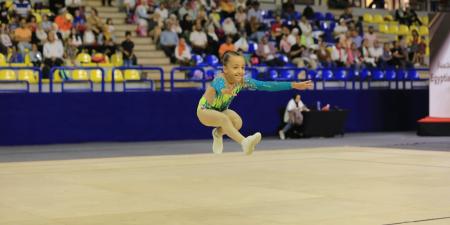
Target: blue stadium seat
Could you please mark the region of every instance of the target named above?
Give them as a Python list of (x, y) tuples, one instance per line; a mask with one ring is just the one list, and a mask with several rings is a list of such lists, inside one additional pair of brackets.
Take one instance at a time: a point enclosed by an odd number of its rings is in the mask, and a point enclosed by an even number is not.
[(325, 16), (325, 20), (334, 21), (335, 21), (335, 19), (334, 14), (330, 13), (331, 12), (327, 12)]
[(280, 54), (277, 54), (278, 59), (285, 63), (286, 65), (289, 61), (289, 59), (286, 55), (282, 54), (278, 53)]
[(208, 55), (205, 57), (206, 63), (210, 66), (215, 67), (220, 65), (220, 62), (217, 56), (215, 55)]
[(207, 70), (206, 73), (206, 79), (211, 80), (215, 78), (215, 75), (216, 77), (219, 73), (220, 75), (220, 70), (214, 69), (209, 69), (211, 70)]
[(385, 72), (385, 74), (386, 80), (391, 81), (395, 81), (396, 79), (396, 73), (394, 69), (387, 69)]
[(397, 80), (403, 80), (407, 78), (407, 75), (405, 71), (401, 69), (400, 69), (396, 71)]
[(385, 80), (385, 74), (382, 70), (378, 69), (373, 69), (372, 72), (372, 79), (375, 80)]
[(335, 78), (333, 73), (331, 69), (322, 69), (322, 79), (326, 81), (329, 80), (334, 80)]
[(316, 79), (318, 75), (317, 71), (315, 70), (308, 70), (307, 75), (307, 79), (310, 80), (316, 80)]
[(360, 80), (365, 80), (371, 76), (371, 74), (369, 70), (367, 69), (362, 69), (359, 74), (359, 75)]
[(277, 79), (279, 75), (277, 71), (273, 69), (270, 69), (268, 75), (269, 73), (269, 77), (273, 80), (276, 80)]
[(408, 69), (407, 78), (409, 80), (420, 80), (420, 77), (418, 71), (414, 69), (410, 69), (409, 71)]
[(195, 54), (194, 53), (191, 57), (191, 60), (194, 61), (195, 65), (197, 65), (197, 66), (203, 63), (204, 61), (202, 56)]
[(324, 17), (323, 13), (319, 12), (315, 12), (314, 14), (314, 18), (316, 21), (320, 21), (325, 20), (325, 15)]
[(295, 10), (294, 17), (295, 20), (300, 20), (302, 15), (301, 14), (300, 12), (296, 11)]
[(249, 46), (248, 51), (250, 53), (255, 53), (258, 47), (258, 44), (253, 42), (249, 42)]
[(349, 78), (348, 74), (347, 69), (343, 68), (337, 68), (333, 70), (334, 78), (337, 80), (341, 81), (345, 81), (349, 79)]

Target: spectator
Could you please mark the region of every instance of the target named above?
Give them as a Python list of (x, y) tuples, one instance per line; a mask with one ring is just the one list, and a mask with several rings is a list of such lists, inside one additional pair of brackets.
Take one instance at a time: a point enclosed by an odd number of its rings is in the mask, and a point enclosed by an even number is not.
[(83, 35), (83, 46), (87, 48), (88, 49), (90, 54), (92, 53), (92, 51), (96, 46), (96, 38), (94, 33), (89, 24), (86, 27), (86, 29)]
[(272, 38), (276, 40), (277, 43), (279, 43), (281, 39), (282, 35), (282, 26), (281, 17), (277, 15), (275, 18), (275, 21), (272, 23), (271, 28), (271, 34)]
[(246, 18), (252, 19), (250, 18), (255, 17), (257, 21), (261, 23), (263, 20), (262, 11), (258, 8), (260, 7), (260, 3), (258, 1), (254, 1), (252, 4), (252, 6), (249, 10), (248, 13), (248, 17)]
[(186, 33), (187, 33), (186, 37), (188, 37), (190, 32), (192, 32), (193, 22), (192, 23), (192, 18), (189, 14), (185, 14), (183, 17), (183, 18), (180, 23), (181, 29)]
[(134, 50), (134, 43), (131, 39), (131, 33), (130, 31), (126, 31), (125, 36), (126, 39), (121, 43), (121, 45), (123, 53), (124, 66), (130, 66), (137, 65), (137, 58), (134, 53), (133, 48)]
[(245, 8), (241, 6), (240, 5), (237, 9), (237, 12), (235, 14), (235, 20), (237, 24), (245, 24), (245, 23), (247, 19), (247, 15), (245, 11), (244, 10)]
[(352, 43), (350, 48), (347, 49), (347, 58), (346, 67), (347, 67), (359, 70), (361, 68), (363, 59), (360, 51), (357, 47), (356, 43)]
[(258, 43), (264, 34), (263, 27), (256, 17), (252, 16), (250, 19), (250, 22), (246, 24), (246, 30), (247, 34), (250, 34), (249, 39)]
[(334, 32), (334, 34), (335, 38), (339, 40), (343, 34), (344, 36), (348, 31), (348, 29), (347, 24), (346, 24), (344, 19), (339, 19), (339, 24), (335, 27)]
[(299, 31), (296, 27), (295, 29), (293, 29), (291, 33), (288, 35), (287, 40), (290, 45), (291, 46), (295, 45), (297, 41), (300, 36), (299, 35)]
[(170, 58), (170, 62), (173, 63), (177, 62), (174, 54), (176, 46), (178, 43), (178, 34), (170, 30), (166, 27), (166, 29), (161, 33), (160, 40), (160, 46), (161, 48), (164, 52), (166, 56)]
[(291, 45), (288, 40), (288, 35), (284, 34), (280, 42), (279, 48), (282, 53), (284, 54), (288, 54), (290, 52), (291, 46)]
[(271, 43), (269, 43), (267, 37), (265, 36), (261, 38), (261, 42), (258, 45), (257, 51), (256, 53), (258, 56), (262, 61), (263, 62), (269, 66), (283, 66), (283, 64), (276, 56), (276, 50), (275, 46)]
[(412, 8), (408, 7), (406, 10), (405, 15), (406, 21), (406, 25), (410, 26), (416, 23), (417, 25), (421, 26), (422, 24), (422, 23), (419, 19), (417, 14)]
[(159, 14), (162, 21), (164, 21), (168, 18), (169, 14), (168, 9), (167, 11), (166, 4), (162, 2), (161, 2), (159, 6), (159, 8), (156, 8), (154, 13), (155, 13)]
[(3, 56), (7, 56), (8, 54), (8, 47), (6, 47), (1, 41), (0, 43), (0, 52)]
[(219, 0), (219, 6), (221, 10), (220, 13), (221, 14), (221, 18), (226, 18), (230, 17), (233, 18), (236, 10), (234, 2), (234, 0)]
[(136, 0), (124, 0), (124, 5), (127, 16), (127, 18), (130, 18), (134, 13), (134, 12), (136, 5)]
[(84, 32), (86, 28), (86, 20), (84, 16), (83, 14), (82, 16), (81, 10), (77, 9), (76, 11), (75, 9), (75, 16), (72, 25), (74, 27), (79, 31), (82, 32)]
[(0, 35), (1, 40), (2, 44), (8, 48), (12, 47), (12, 41), (9, 35), (9, 29), (5, 24), (1, 24)]
[(351, 32), (350, 30), (351, 38), (352, 42), (355, 43), (357, 48), (360, 48), (362, 44), (363, 39), (356, 30), (352, 30)]
[(221, 59), (222, 57), (223, 56), (225, 52), (230, 51), (234, 51), (235, 49), (235, 47), (232, 41), (233, 41), (232, 37), (228, 35), (227, 37), (226, 35), (226, 42), (220, 45), (219, 52), (218, 50), (219, 56)]
[(29, 1), (27, 0), (15, 0), (13, 4), (13, 9), (16, 14), (23, 18), (27, 18), (30, 14), (31, 10), (31, 5)]
[(50, 11), (51, 11), (53, 15), (57, 15), (59, 12), (59, 10), (65, 7), (65, 0), (51, 0), (51, 3), (53, 4), (49, 4)]
[(286, 2), (282, 4), (282, 14), (284, 19), (290, 20), (295, 18), (295, 5), (293, 0), (287, 0)]
[(303, 122), (303, 117), (302, 112), (305, 111), (310, 111), (304, 104), (301, 100), (301, 95), (297, 94), (289, 101), (284, 114), (283, 121), (287, 124), (279, 132), (280, 139), (284, 140), (285, 138), (285, 134), (295, 125), (301, 125)]
[(176, 34), (181, 35), (183, 30), (182, 29), (180, 25), (179, 21), (174, 13), (169, 16), (168, 24), (169, 28), (172, 32), (178, 33)]
[(83, 39), (80, 33), (74, 28), (72, 28), (72, 31), (70, 35), (69, 36), (69, 40), (68, 45), (78, 49), (80, 51), (83, 44)]
[(339, 67), (341, 67), (346, 66), (347, 60), (347, 52), (345, 47), (343, 43), (342, 42), (338, 42), (332, 49), (331, 58), (332, 56), (333, 64), (334, 64)]
[(325, 68), (329, 68), (334, 66), (331, 57), (331, 52), (326, 49), (326, 45), (325, 42), (321, 41), (319, 45), (319, 49), (317, 51), (318, 60), (321, 65)]
[(191, 49), (189, 45), (188, 45), (183, 37), (181, 37), (175, 49), (175, 56), (181, 66), (188, 66), (190, 65), (191, 53)]
[(3, 1), (1, 2), (0, 3), (0, 22), (3, 24), (8, 24), (9, 22), (9, 17), (8, 19), (9, 15), (8, 8), (6, 7), (6, 3), (7, 2)]
[(392, 49), (392, 65), (403, 69), (406, 67), (406, 56), (401, 46), (400, 41), (394, 41), (393, 44), (394, 47)]
[(72, 24), (71, 20), (69, 20), (67, 16), (68, 16), (67, 10), (66, 8), (62, 8), (60, 11), (59, 15), (55, 18), (55, 22), (58, 26), (58, 28), (60, 32), (63, 36), (63, 39), (65, 39), (69, 36), (71, 28), (72, 28)]
[(53, 23), (50, 21), (49, 20), (48, 15), (46, 14), (42, 14), (42, 19), (41, 23), (42, 25), (42, 29), (46, 32), (47, 32), (51, 31), (53, 27)]
[(352, 11), (352, 7), (347, 7), (344, 11), (344, 13), (338, 18), (340, 19), (344, 19), (344, 21), (345, 21), (347, 25), (351, 23), (354, 23)]
[(376, 67), (375, 58), (371, 56), (370, 51), (369, 43), (367, 39), (364, 39), (362, 44), (360, 52), (361, 52), (362, 60), (365, 66), (372, 68)]
[(64, 54), (64, 47), (61, 41), (56, 39), (56, 34), (52, 30), (48, 35), (48, 40), (44, 45), (43, 49), (44, 63), (43, 74), (44, 78), (48, 78), (49, 77), (50, 69), (55, 66), (60, 66), (64, 64), (63, 56)]
[(302, 16), (299, 26), (300, 26), (302, 35), (301, 34), (302, 40), (302, 44), (306, 45), (307, 46), (312, 45), (314, 44), (313, 35), (312, 31), (313, 33), (312, 27), (308, 20), (307, 20), (305, 16)]
[(75, 15), (75, 11), (80, 9), (81, 6), (83, 6), (83, 4), (82, 0), (65, 0), (65, 5), (68, 11), (71, 15)]
[(11, 53), (8, 60), (9, 63), (24, 63), (24, 56), (20, 51), (19, 53), (14, 45), (11, 49), (10, 48)]
[(225, 19), (223, 23), (223, 28), (225, 35), (231, 35), (233, 38), (237, 33), (237, 29), (231, 17), (229, 17)]
[(381, 58), (383, 55), (383, 48), (380, 44), (378, 40), (375, 40), (374, 45), (371, 47), (369, 47), (369, 53), (371, 57), (375, 59), (375, 62), (379, 67), (381, 63)]
[(88, 13), (87, 22), (88, 24), (91, 28), (93, 32), (97, 35), (100, 33), (104, 25), (103, 20), (99, 15), (98, 17), (98, 12), (95, 8), (91, 8), (90, 12)]
[(249, 48), (249, 45), (247, 39), (247, 35), (245, 31), (241, 31), (241, 34), (239, 39), (234, 43), (235, 49), (236, 51), (241, 52), (247, 52)]
[(26, 26), (26, 21), (23, 17), (20, 21), (20, 27), (15, 30), (14, 33), (15, 40), (17, 43), (17, 45), (21, 54), (25, 53), (25, 49), (31, 50), (31, 43), (32, 33), (30, 29)]
[(29, 53), (30, 57), (30, 60), (34, 67), (40, 67), (42, 63), (43, 59), (42, 53), (38, 50), (38, 47), (35, 43), (34, 45), (33, 43), (31, 52)]
[(37, 43), (35, 42), (38, 46), (42, 47), (45, 42), (46, 42), (47, 38), (47, 33), (42, 27), (42, 23), (39, 23), (35, 33), (36, 34), (36, 38), (38, 39)]
[(206, 53), (209, 54), (217, 55), (217, 54), (219, 50), (219, 38), (216, 33), (213, 24), (210, 24), (207, 29), (208, 29), (207, 34), (207, 43), (208, 49), (207, 47)]
[(379, 66), (384, 69), (385, 68), (386, 68), (389, 66), (394, 66), (393, 58), (392, 53), (392, 49), (391, 51), (390, 44), (388, 43), (384, 43), (383, 48), (383, 53), (379, 60)]
[(201, 24), (197, 23), (195, 26), (195, 29), (192, 33), (191, 31), (190, 37), (189, 39), (192, 46), (192, 51), (193, 53), (201, 55), (205, 50), (207, 46), (208, 41), (206, 33), (202, 30)]
[(307, 4), (303, 11), (302, 16), (306, 17), (306, 19), (311, 20), (313, 20), (315, 16), (315, 14), (314, 10), (310, 7), (309, 3), (308, 6)]
[(364, 34), (364, 38), (362, 39), (366, 39), (368, 42), (369, 47), (373, 47), (374, 43), (378, 38), (377, 39), (377, 35), (374, 31), (374, 30), (373, 26), (369, 26), (368, 31), (368, 32)]

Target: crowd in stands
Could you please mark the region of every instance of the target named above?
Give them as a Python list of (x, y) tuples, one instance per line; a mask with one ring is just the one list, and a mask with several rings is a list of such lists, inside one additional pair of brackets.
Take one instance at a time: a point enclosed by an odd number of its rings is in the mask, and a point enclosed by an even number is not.
[[(311, 7), (307, 6), (301, 13), (295, 10), (293, 0), (283, 3), (281, 12), (262, 10), (258, 1), (254, 0), (186, 0), (182, 1), (168, 0), (157, 3), (150, 0), (121, 0), (121, 10), (127, 14), (126, 22), (136, 25), (136, 36), (150, 36), (155, 44), (170, 58), (171, 62), (183, 65), (193, 65), (193, 55), (216, 55), (219, 59), (226, 51), (233, 50), (245, 53), (248, 65), (260, 65), (277, 66), (292, 65), (311, 68), (324, 67), (385, 67), (389, 66), (404, 67), (423, 65), (426, 46), (424, 38), (419, 36), (417, 30), (412, 30), (411, 36), (404, 36), (394, 41), (381, 43), (373, 26), (365, 32), (361, 18), (354, 18), (350, 6), (338, 17), (319, 18)], [(81, 53), (90, 55), (93, 62), (107, 62), (110, 57), (120, 52), (126, 65), (135, 65), (139, 62), (133, 52), (134, 46), (131, 32), (126, 32), (126, 40), (120, 43), (114, 35), (114, 25), (111, 18), (101, 18), (95, 8), (86, 8), (82, 0), (51, 0), (48, 8), (40, 1), (35, 1), (33, 5), (27, 0), (15, 0), (10, 6), (4, 1), (0, 3), (0, 52), (5, 56), (7, 63), (28, 63), (43, 68), (44, 76), (48, 76), (49, 69), (53, 66), (78, 64), (77, 58)], [(401, 24), (413, 25), (421, 23), (413, 11), (397, 11), (395, 15)], [(102, 0), (104, 5), (111, 5), (111, 1)]]

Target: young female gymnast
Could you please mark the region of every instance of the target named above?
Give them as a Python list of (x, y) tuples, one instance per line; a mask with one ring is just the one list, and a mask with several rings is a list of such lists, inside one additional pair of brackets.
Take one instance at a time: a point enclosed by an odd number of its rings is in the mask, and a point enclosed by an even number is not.
[(206, 90), (199, 103), (197, 110), (197, 115), (201, 123), (206, 126), (215, 127), (212, 132), (213, 140), (213, 145), (212, 149), (214, 153), (219, 154), (223, 152), (223, 142), (222, 137), (224, 133), (241, 145), (243, 152), (248, 155), (252, 154), (256, 146), (261, 140), (261, 134), (258, 132), (245, 138), (239, 131), (242, 126), (242, 119), (236, 112), (228, 108), (230, 104), (239, 91), (243, 89), (270, 91), (280, 91), (292, 89), (304, 90), (312, 87), (312, 81), (298, 82), (266, 82), (255, 80), (251, 78), (244, 78), (245, 70), (245, 60), (242, 54), (232, 51), (228, 51), (223, 56), (222, 61), (224, 66), (223, 73), (215, 78)]

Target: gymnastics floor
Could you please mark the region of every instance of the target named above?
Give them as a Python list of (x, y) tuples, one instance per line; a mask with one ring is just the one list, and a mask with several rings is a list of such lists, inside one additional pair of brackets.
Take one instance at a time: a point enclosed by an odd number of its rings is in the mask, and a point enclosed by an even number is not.
[(118, 143), (93, 143), (64, 145), (0, 147), (0, 225), (130, 225), (135, 224), (178, 225), (362, 225), (391, 225), (395, 224), (418, 225), (450, 224), (450, 137), (422, 138), (410, 133), (366, 133), (361, 134), (349, 134), (343, 137), (301, 139), (280, 141), (274, 138), (264, 138), (253, 155), (247, 157), (241, 153), (237, 144), (226, 141), (224, 155), (213, 155), (210, 151), (210, 140), (166, 142)]

